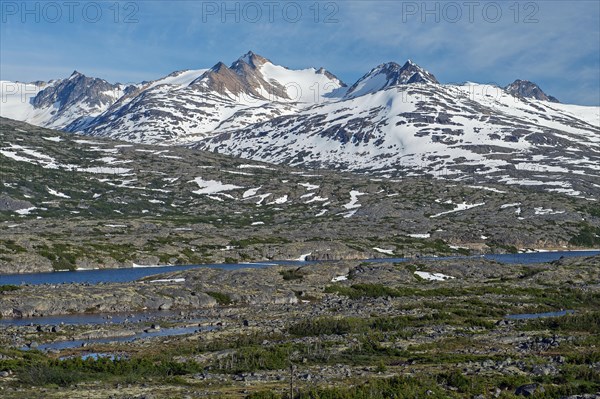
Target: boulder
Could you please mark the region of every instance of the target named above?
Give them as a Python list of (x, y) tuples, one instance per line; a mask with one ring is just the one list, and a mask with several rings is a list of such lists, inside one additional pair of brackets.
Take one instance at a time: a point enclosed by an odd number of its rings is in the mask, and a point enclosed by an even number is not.
[(545, 392), (545, 390), (541, 385), (533, 383), (534, 384), (528, 384), (520, 386), (516, 389), (515, 394), (515, 395), (519, 395), (527, 397), (531, 397), (532, 396), (537, 392), (537, 393), (541, 393)]

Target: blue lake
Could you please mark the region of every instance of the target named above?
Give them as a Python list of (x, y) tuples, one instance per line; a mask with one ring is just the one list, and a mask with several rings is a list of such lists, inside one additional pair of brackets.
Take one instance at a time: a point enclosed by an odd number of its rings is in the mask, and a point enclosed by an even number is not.
[[(179, 271), (198, 268), (214, 268), (226, 270), (235, 270), (245, 268), (263, 268), (277, 264), (274, 262), (272, 263), (223, 264), (190, 265), (128, 268), (72, 271), (35, 273), (12, 275), (0, 275), (0, 285), (12, 284), (16, 285), (31, 284), (29, 285), (52, 284), (75, 283), (87, 283), (91, 284), (128, 282), (140, 279), (149, 276), (163, 273)], [(279, 264), (284, 264), (289, 262), (276, 262)]]
[[(60, 315), (46, 316), (31, 318), (0, 318), (0, 326), (26, 326), (34, 323), (42, 325), (74, 325), (93, 324), (98, 325), (107, 324), (134, 323), (153, 322), (160, 318), (167, 318), (179, 315), (179, 311), (150, 311), (141, 313), (140, 312), (116, 313), (89, 313)], [(199, 322), (203, 320), (195, 320)]]
[[(97, 344), (120, 343), (133, 342), (138, 340), (159, 337), (166, 337), (193, 334), (213, 330), (215, 327), (180, 327), (166, 328), (156, 331), (148, 331), (150, 332), (140, 331), (128, 336), (117, 337), (101, 338), (86, 340), (78, 340), (60, 341), (44, 344), (40, 344), (36, 349), (41, 351), (70, 349), (82, 347), (84, 345)], [(21, 350), (29, 350), (29, 347), (22, 347)]]
[(563, 311), (547, 312), (543, 313), (525, 314), (517, 314), (509, 315), (505, 317), (506, 319), (517, 320), (526, 320), (544, 318), (557, 317), (564, 316), (569, 314), (573, 314), (576, 312), (573, 310), (561, 310)]
[[(311, 263), (321, 263), (319, 262), (284, 261), (274, 261), (266, 263), (217, 264), (175, 266), (145, 267), (58, 272), (37, 273), (12, 275), (0, 275), (0, 285), (11, 284), (16, 285), (31, 284), (29, 285), (74, 283), (87, 283), (91, 284), (127, 282), (158, 274), (200, 268), (215, 268), (225, 270), (236, 270), (246, 268), (263, 268), (275, 265), (295, 265), (299, 266)], [(566, 251), (552, 252), (488, 255), (464, 257), (424, 257), (419, 259), (436, 260), (459, 259), (487, 259), (509, 264), (529, 264), (550, 262), (565, 257), (580, 257), (600, 255), (600, 250), (592, 250), (590, 251)], [(378, 259), (364, 260), (368, 262), (403, 262), (417, 260), (414, 258), (382, 258)]]

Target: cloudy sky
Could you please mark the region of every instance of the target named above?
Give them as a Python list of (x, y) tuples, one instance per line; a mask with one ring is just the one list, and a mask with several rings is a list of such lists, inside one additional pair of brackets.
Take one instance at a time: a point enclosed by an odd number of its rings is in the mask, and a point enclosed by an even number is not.
[(390, 61), (402, 63), (410, 59), (432, 72), (443, 83), (471, 81), (505, 85), (518, 78), (536, 82), (547, 92), (564, 102), (600, 106), (600, 1), (441, 1), (284, 1), (267, 0), (235, 2), (209, 1), (75, 1), (27, 2), (2, 0), (0, 34), (0, 79), (25, 81), (46, 80), (68, 76), (75, 69), (88, 75), (125, 83), (156, 79), (177, 70), (207, 68), (221, 61), (229, 64), (249, 50), (290, 68), (325, 67), (350, 85), (376, 65)]

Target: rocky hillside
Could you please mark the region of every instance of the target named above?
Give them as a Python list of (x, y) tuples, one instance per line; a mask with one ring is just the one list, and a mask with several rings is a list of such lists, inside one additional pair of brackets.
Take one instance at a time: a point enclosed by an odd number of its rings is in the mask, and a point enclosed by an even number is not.
[(380, 178), (322, 170), (299, 169), (256, 162), (186, 148), (134, 144), (63, 133), (1, 118), (0, 129), (0, 273), (99, 267), (130, 267), (135, 264), (179, 264), (251, 261), (277, 259), (348, 259), (515, 251), (528, 248), (598, 247), (600, 209), (596, 202), (528, 187), (410, 178)]

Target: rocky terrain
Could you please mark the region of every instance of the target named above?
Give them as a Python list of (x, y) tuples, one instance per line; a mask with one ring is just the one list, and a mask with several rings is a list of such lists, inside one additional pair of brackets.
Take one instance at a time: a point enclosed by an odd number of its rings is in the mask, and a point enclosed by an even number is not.
[[(347, 261), (302, 266), (226, 271), (199, 269), (166, 274), (126, 284), (3, 287), (0, 298), (3, 316), (11, 316), (8, 310), (39, 306), (39, 314), (78, 312), (93, 303), (93, 298), (118, 296), (123, 306), (87, 309), (88, 314), (103, 312), (103, 323), (67, 323), (41, 324), (32, 317), (29, 323), (0, 323), (0, 387), (2, 398), (80, 398), (83, 391), (90, 398), (288, 398), (290, 385), (298, 398), (383, 398), (393, 391), (398, 397), (467, 398), (596, 398), (600, 393), (599, 333), (600, 323), (600, 257), (563, 259), (549, 264), (509, 265), (480, 260), (416, 261), (401, 263), (362, 263)], [(506, 316), (562, 310), (573, 313), (546, 318), (517, 319)], [(138, 317), (139, 311), (152, 312), (169, 296), (182, 299), (150, 318)], [(146, 332), (133, 342), (121, 338), (139, 334)], [(117, 311), (128, 311), (127, 320), (119, 319)], [(192, 326), (196, 329), (180, 335), (173, 333)], [(191, 291), (200, 300), (193, 302), (187, 300)]]
[(296, 259), (319, 260), (361, 259), (388, 257), (515, 252), (528, 249), (598, 248), (599, 243), (600, 211), (596, 201), (528, 188), (435, 179), (399, 178), (387, 179), (323, 170), (306, 170), (256, 162), (185, 148), (133, 144), (61, 133), (2, 118), (0, 125), (0, 273), (9, 273), (155, 265), (213, 263)]
[(547, 101), (555, 103), (559, 103), (560, 101), (554, 97), (548, 95), (542, 91), (540, 87), (533, 83), (528, 81), (517, 80), (504, 88), (508, 93), (513, 95), (525, 98), (532, 98), (543, 101)]

